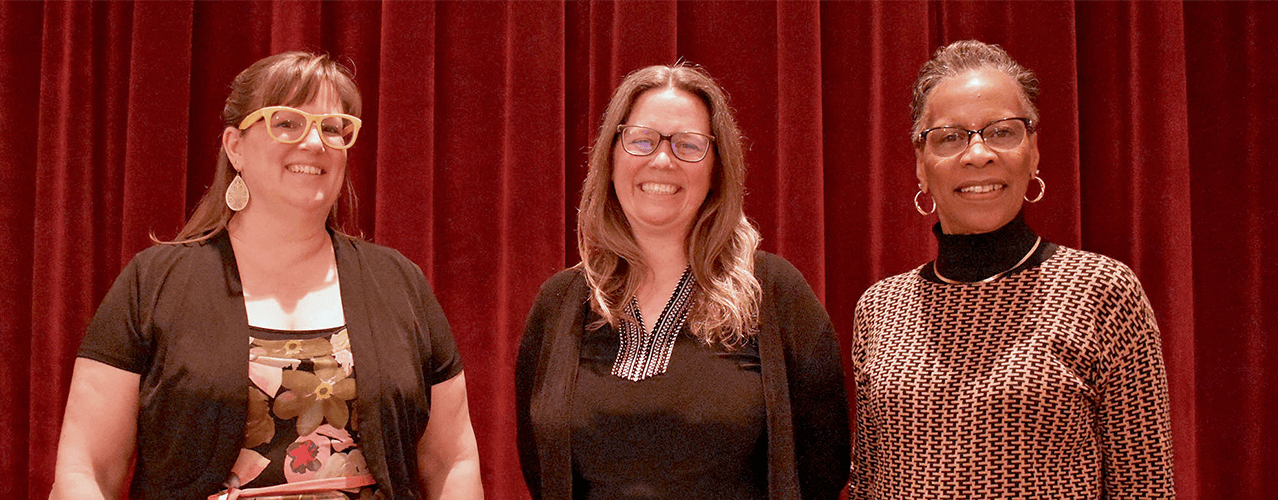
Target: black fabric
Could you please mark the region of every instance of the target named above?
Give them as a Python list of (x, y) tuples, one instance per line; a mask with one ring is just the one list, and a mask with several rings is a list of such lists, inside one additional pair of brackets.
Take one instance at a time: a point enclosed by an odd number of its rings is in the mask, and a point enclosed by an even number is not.
[[(758, 339), (768, 450), (767, 485), (769, 499), (834, 499), (848, 480), (850, 450), (846, 393), (838, 343), (828, 316), (798, 270), (779, 256), (758, 252), (754, 271), (763, 288)], [(574, 498), (571, 413), (580, 357), (583, 326), (586, 322), (588, 287), (579, 269), (568, 269), (552, 277), (543, 286), (526, 322), (516, 368), (517, 441), (526, 483), (534, 499), (565, 500)]]
[[(119, 275), (89, 326), (78, 355), (141, 374), (137, 443), (137, 460), (130, 496), (137, 499), (203, 498), (219, 491), (242, 446), (247, 410), (247, 362), (250, 331), (233, 251), (226, 233), (199, 244), (158, 245), (139, 253)], [(429, 413), (429, 387), (459, 374), (463, 368), (444, 314), (419, 268), (395, 250), (335, 234), (334, 243), (343, 307), (356, 365), (361, 370), (357, 406), (365, 440), (362, 444), (371, 470), (383, 494), (392, 499), (417, 499), (416, 445), (425, 428)]]
[[(766, 498), (767, 470), (766, 414), (761, 383), (761, 366), (757, 345), (752, 342), (731, 351), (720, 344), (708, 345), (692, 336), (686, 325), (679, 332), (666, 372), (635, 382), (611, 374), (620, 346), (619, 332), (607, 325), (595, 330), (584, 328), (579, 371), (572, 402), (572, 440), (575, 482), (583, 487), (574, 489), (574, 498), (590, 500), (662, 499), (705, 500)], [(590, 310), (585, 324), (595, 323), (600, 317)], [(710, 448), (718, 453), (703, 453)]]
[(341, 326), (311, 330), (286, 330), (272, 329), (254, 326), (250, 326), (251, 336), (258, 339), (271, 340), (310, 339), (324, 337), (330, 337), (335, 334), (346, 328), (346, 324)]
[(938, 283), (944, 282), (935, 275), (937, 267), (943, 276), (956, 281), (971, 282), (983, 280), (1004, 272), (1008, 275), (1034, 267), (1051, 257), (1059, 246), (1044, 240), (1029, 258), (1019, 265), (1016, 264), (1033, 248), (1039, 237), (1026, 225), (1022, 211), (1011, 221), (1000, 228), (988, 233), (974, 234), (944, 234), (939, 222), (934, 225), (932, 231), (938, 242), (938, 254), (935, 260), (921, 269), (920, 274), (926, 280)]

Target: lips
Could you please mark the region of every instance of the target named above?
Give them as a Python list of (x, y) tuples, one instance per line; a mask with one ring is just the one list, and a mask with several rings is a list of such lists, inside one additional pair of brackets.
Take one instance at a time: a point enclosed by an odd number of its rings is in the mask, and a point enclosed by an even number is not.
[(680, 189), (678, 185), (653, 182), (644, 182), (639, 184), (640, 189), (645, 193), (659, 195), (671, 195), (677, 193)]

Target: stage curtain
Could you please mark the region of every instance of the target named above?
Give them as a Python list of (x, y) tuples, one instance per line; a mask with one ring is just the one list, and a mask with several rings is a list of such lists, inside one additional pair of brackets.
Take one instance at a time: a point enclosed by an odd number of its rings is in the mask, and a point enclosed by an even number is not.
[(764, 248), (795, 262), (822, 299), (847, 345), (856, 300), (869, 284), (932, 259), (931, 217), (919, 217), (910, 201), (916, 189), (909, 117), (910, 87), (919, 67), (939, 45), (968, 37), (999, 44), (1041, 77), (1041, 176), (1048, 186), (1043, 201), (1026, 208), (1027, 221), (1051, 241), (1116, 257), (1134, 268), (1158, 313), (1171, 388), (1177, 489), (1181, 498), (1261, 498), (1278, 488), (1278, 473), (1267, 456), (1278, 449), (1278, 345), (1271, 338), (1278, 315), (1267, 299), (1278, 295), (1278, 269), (1267, 257), (1277, 252), (1273, 115), (1278, 114), (1278, 4), (1262, 2), (836, 2), (768, 1), (198, 2), (0, 2), (0, 187), (0, 430), (0, 498), (44, 498), (48, 494), (72, 363), (85, 326), (117, 273), (151, 239), (172, 237), (210, 183), (219, 146), (220, 112), (233, 75), (261, 57), (284, 50), (327, 52), (353, 67), (364, 98), (364, 134), (348, 158), (359, 209), (357, 225), (367, 239), (401, 251), (425, 270), (453, 327), (464, 361), (488, 499), (526, 498), (514, 444), (513, 365), (521, 324), (541, 281), (576, 261), (575, 216), (588, 150), (613, 87), (634, 68), (683, 60), (702, 65), (726, 87), (748, 144), (747, 213), (762, 230)]

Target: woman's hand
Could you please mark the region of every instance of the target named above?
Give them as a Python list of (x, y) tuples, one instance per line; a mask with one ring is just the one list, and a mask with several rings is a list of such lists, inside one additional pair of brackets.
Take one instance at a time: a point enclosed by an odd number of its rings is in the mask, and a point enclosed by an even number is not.
[(451, 379), (432, 386), (431, 395), (430, 415), (425, 432), (418, 445), (419, 478), (428, 499), (484, 499), (477, 448), (474, 432), (469, 414), (464, 371)]
[(138, 409), (140, 375), (86, 358), (77, 358), (75, 364), (56, 460), (55, 479), (49, 500), (113, 499), (125, 497), (125, 480), (129, 472), (135, 444)]

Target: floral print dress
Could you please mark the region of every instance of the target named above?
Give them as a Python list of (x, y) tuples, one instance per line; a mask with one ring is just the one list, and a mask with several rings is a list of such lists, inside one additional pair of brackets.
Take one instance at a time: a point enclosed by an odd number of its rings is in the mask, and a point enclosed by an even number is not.
[[(226, 482), (227, 488), (254, 488), (328, 478), (362, 476), (370, 473), (359, 445), (359, 419), (354, 410), (356, 391), (354, 363), (346, 327), (315, 331), (281, 331), (252, 327), (249, 354), (248, 416), (243, 448)], [(354, 489), (314, 493), (253, 497), (277, 500), (380, 499), (375, 484)]]

